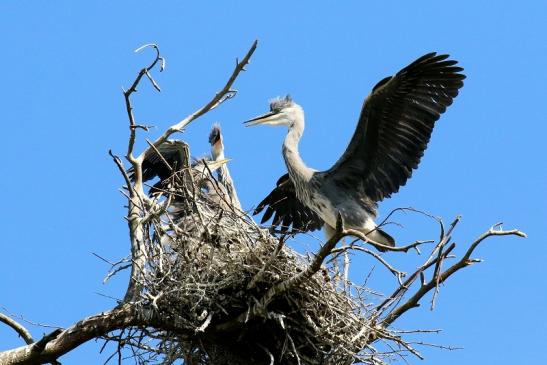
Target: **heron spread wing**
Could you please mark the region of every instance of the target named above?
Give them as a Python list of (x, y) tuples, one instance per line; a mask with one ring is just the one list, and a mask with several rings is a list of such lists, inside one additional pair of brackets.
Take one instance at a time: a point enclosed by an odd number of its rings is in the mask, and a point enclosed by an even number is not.
[(274, 215), (272, 226), (276, 227), (280, 226), (282, 232), (286, 232), (292, 226), (292, 231), (301, 232), (313, 231), (319, 229), (323, 226), (323, 221), (315, 212), (307, 207), (297, 198), (294, 184), (287, 173), (277, 181), (276, 188), (258, 205), (253, 214), (256, 215), (266, 208), (266, 210), (262, 218), (261, 223), (268, 221)]
[(376, 202), (398, 191), (399, 187), (404, 185), (412, 172), (417, 167), (429, 141), (435, 123), (457, 95), (465, 77), (461, 72), (463, 68), (455, 66), (458, 61), (448, 60), (449, 55), (438, 55), (430, 53), (421, 57), (400, 71), (394, 76), (383, 79), (374, 87), (372, 93), (365, 99), (356, 130), (345, 152), (332, 168), (324, 172), (325, 178), (330, 179), (340, 188), (357, 189)]

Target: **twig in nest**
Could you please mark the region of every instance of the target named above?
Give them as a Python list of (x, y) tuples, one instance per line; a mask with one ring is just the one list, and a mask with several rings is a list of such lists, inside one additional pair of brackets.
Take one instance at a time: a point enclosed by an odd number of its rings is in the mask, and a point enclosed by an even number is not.
[(265, 272), (273, 262), (283, 247), (287, 238), (287, 236), (283, 236), (279, 238), (277, 247), (276, 248), (270, 257), (270, 258), (262, 267), (258, 272), (252, 279), (247, 286), (247, 290), (253, 288), (256, 284), (258, 282), (261, 280)]

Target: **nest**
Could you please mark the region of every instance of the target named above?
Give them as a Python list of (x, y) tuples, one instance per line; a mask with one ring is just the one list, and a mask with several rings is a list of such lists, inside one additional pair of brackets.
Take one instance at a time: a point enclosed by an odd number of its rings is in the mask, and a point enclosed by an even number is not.
[(350, 296), (330, 279), (335, 273), (325, 267), (314, 275), (285, 292), (276, 294), (266, 307), (257, 306), (261, 298), (275, 285), (295, 277), (308, 268), (309, 260), (282, 243), (284, 238), (275, 237), (266, 229), (259, 227), (245, 213), (233, 208), (223, 187), (215, 179), (209, 169), (198, 173), (189, 164), (172, 176), (169, 187), (156, 202), (163, 200), (167, 210), (146, 224), (146, 265), (141, 293), (142, 304), (153, 308), (157, 315), (176, 324), (177, 331), (154, 333), (149, 348), (154, 348), (153, 354), (162, 354), (164, 364), (182, 358), (188, 364), (275, 364), (352, 364), (359, 353), (361, 362), (368, 357), (364, 353), (369, 336), (371, 317), (362, 298)]

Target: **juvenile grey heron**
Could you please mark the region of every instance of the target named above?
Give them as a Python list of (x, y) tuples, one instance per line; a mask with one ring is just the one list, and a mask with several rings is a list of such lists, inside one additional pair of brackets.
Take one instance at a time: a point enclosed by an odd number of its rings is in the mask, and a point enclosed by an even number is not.
[(429, 53), (419, 58), (401, 70), (396, 75), (382, 79), (372, 90), (371, 94), (365, 99), (355, 132), (345, 152), (331, 168), (325, 171), (316, 171), (305, 164), (298, 152), (298, 144), (304, 130), (304, 113), (302, 107), (295, 103), (289, 96), (273, 100), (270, 105), (270, 112), (245, 122), (248, 127), (261, 124), (288, 126), (288, 133), (284, 141), (282, 151), (288, 172), (278, 180), (276, 188), (259, 204), (254, 213), (258, 213), (267, 207), (262, 224), (274, 214), (273, 227), (281, 225), (283, 230), (292, 225), (293, 231), (306, 231), (318, 229), (323, 225), (328, 239), (333, 234), (338, 214), (342, 216), (346, 227), (360, 231), (373, 241), (385, 246), (395, 246), (394, 239), (377, 227), (374, 221), (377, 215), (377, 203), (395, 192), (404, 185), (418, 164), (426, 148), (435, 123), (457, 95), (465, 77), (461, 72), (463, 68), (456, 66), (457, 61), (448, 59), (448, 55)]
[[(230, 202), (235, 208), (240, 210), (241, 208), (240, 202), (236, 192), (234, 184), (226, 164), (222, 164), (219, 168), (217, 174), (219, 183), (225, 188)], [(211, 158), (215, 161), (225, 160), (223, 138), (219, 124), (214, 124), (209, 135), (209, 142), (211, 145)]]

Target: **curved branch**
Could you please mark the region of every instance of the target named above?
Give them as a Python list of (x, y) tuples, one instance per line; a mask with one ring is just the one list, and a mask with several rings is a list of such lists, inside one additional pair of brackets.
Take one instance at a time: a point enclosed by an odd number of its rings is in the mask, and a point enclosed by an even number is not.
[(0, 314), (0, 322), (2, 322), (9, 326), (18, 333), (19, 336), (28, 344), (32, 344), (34, 341), (30, 333), (26, 328), (16, 321), (8, 316), (1, 313)]
[(152, 63), (147, 67), (142, 68), (135, 79), (130, 88), (123, 92), (130, 125), (130, 135), (127, 153), (126, 157), (134, 167), (136, 176), (135, 179), (138, 183), (140, 180), (140, 176), (137, 176), (138, 172), (136, 168), (135, 169), (136, 160), (133, 155), (133, 150), (136, 137), (136, 129), (140, 128), (136, 123), (130, 98), (133, 93), (137, 91), (137, 88), (143, 76), (146, 75), (156, 90), (160, 92), (160, 88), (150, 74), (150, 72), (155, 65), (160, 61), (161, 61), (160, 73), (164, 68), (164, 60), (161, 56), (158, 46), (155, 44), (148, 44), (138, 48), (135, 52), (138, 52), (143, 49), (149, 47), (153, 48), (156, 52), (156, 56)]

